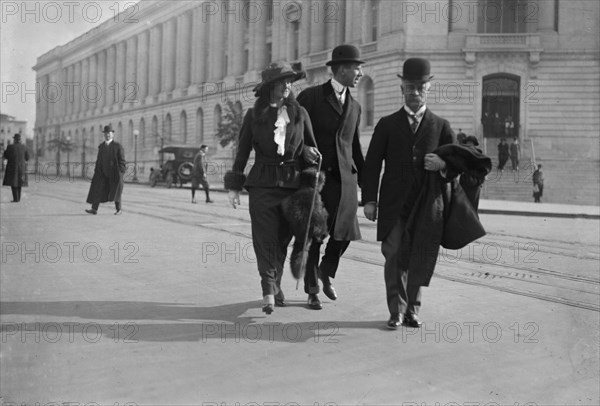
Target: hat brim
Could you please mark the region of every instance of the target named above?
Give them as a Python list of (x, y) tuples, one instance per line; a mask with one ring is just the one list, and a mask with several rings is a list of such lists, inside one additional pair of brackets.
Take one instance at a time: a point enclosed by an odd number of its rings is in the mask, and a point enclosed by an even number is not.
[(334, 59), (336, 60), (331, 60), (326, 63), (326, 66), (330, 66), (348, 63), (353, 63), (364, 64), (365, 62), (361, 60), (353, 59)]
[(298, 72), (287, 72), (280, 75), (272, 78), (267, 81), (262, 82), (255, 86), (253, 89), (254, 92), (258, 92), (263, 86), (279, 81), (283, 79), (290, 78), (292, 83), (296, 81), (300, 80), (306, 77), (306, 74), (303, 70)]
[(416, 81), (427, 82), (434, 78), (434, 76), (433, 75), (425, 76), (418, 78), (404, 78), (402, 75), (398, 74), (397, 73), (397, 77), (403, 80), (412, 81)]

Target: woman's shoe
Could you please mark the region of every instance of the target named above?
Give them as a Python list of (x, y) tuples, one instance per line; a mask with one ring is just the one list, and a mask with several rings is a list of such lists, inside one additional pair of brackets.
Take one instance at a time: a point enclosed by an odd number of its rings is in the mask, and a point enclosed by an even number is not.
[(274, 310), (274, 303), (275, 305), (274, 295), (265, 295), (263, 298), (263, 304), (262, 311), (268, 315), (272, 313)]
[(268, 315), (270, 315), (274, 310), (274, 305), (272, 304), (268, 304), (264, 306), (263, 305), (262, 311)]

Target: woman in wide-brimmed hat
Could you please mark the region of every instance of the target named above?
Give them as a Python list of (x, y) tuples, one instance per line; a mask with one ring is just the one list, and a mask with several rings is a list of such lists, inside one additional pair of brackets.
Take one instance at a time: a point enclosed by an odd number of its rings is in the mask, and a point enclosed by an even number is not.
[[(239, 192), (243, 188), (248, 189), (253, 243), (261, 282), (263, 297), (263, 311), (269, 315), (274, 309), (274, 305), (284, 306), (285, 302), (280, 283), (287, 251), (292, 235), (290, 228), (283, 216), (281, 208), (281, 201), (291, 195), (299, 186), (299, 177), (301, 170), (305, 165), (304, 154), (307, 149), (316, 150), (310, 119), (305, 109), (298, 104), (291, 90), (291, 84), (305, 76), (300, 64), (291, 65), (285, 62), (272, 63), (262, 73), (262, 82), (254, 88), (257, 98), (254, 107), (249, 109), (244, 118), (240, 134), (237, 154), (232, 170), (225, 175), (225, 188), (229, 190), (229, 201), (234, 208), (240, 204)], [(252, 148), (255, 152), (255, 162), (247, 177), (244, 172)]]

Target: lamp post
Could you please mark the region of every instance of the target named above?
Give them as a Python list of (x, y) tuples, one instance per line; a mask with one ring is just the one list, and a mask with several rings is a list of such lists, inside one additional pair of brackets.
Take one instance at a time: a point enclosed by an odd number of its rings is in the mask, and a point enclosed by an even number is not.
[(70, 149), (71, 137), (69, 136), (66, 137), (67, 145), (67, 178), (70, 178)]
[(134, 139), (134, 161), (133, 176), (132, 181), (134, 182), (138, 182), (137, 173), (137, 142), (139, 133), (138, 129), (133, 131)]

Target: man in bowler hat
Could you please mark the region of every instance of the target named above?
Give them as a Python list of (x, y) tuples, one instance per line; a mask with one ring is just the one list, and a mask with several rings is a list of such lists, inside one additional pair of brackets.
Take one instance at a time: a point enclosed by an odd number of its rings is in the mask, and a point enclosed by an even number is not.
[(92, 205), (91, 209), (86, 209), (86, 213), (96, 215), (100, 204), (105, 202), (114, 201), (116, 210), (114, 214), (118, 215), (122, 214), (121, 205), (121, 197), (124, 183), (123, 176), (126, 170), (126, 164), (123, 147), (114, 140), (114, 132), (111, 125), (108, 125), (103, 128), (104, 140), (99, 146), (94, 172), (89, 192), (86, 201)]
[[(432, 152), (442, 145), (455, 143), (455, 136), (448, 121), (436, 115), (425, 105), (432, 78), (429, 61), (421, 58), (410, 58), (403, 63), (401, 88), (405, 104), (396, 112), (380, 119), (375, 128), (367, 153), (362, 181), (365, 216), (372, 221), (377, 220), (377, 239), (382, 242), (382, 252), (385, 258), (384, 273), (388, 308), (390, 316), (386, 327), (396, 330), (402, 323), (413, 328), (422, 325), (417, 315), (421, 304), (421, 286), (427, 286), (428, 280), (421, 275), (421, 263), (426, 262), (430, 268), (425, 270), (433, 273), (439, 247), (432, 247), (427, 238), (417, 239), (412, 236), (429, 236), (428, 224), (433, 221), (431, 217), (441, 215), (434, 205), (425, 208), (426, 215), (422, 216), (409, 227), (409, 221), (415, 211), (421, 209), (421, 202), (438, 201), (427, 195), (438, 193), (442, 188), (426, 188), (426, 182), (432, 175), (437, 183), (446, 177), (446, 162)], [(385, 166), (383, 177), (379, 182), (383, 162)]]
[[(330, 236), (324, 254), (319, 265), (320, 244), (313, 242), (310, 248), (304, 282), (305, 291), (308, 295), (308, 307), (317, 310), (322, 308), (318, 294), (320, 290), (317, 277), (322, 281), (324, 294), (331, 300), (337, 300), (337, 294), (331, 282), (335, 277), (340, 259), (352, 240), (361, 239), (357, 216), (358, 201), (357, 194), (357, 187), (364, 161), (360, 143), (359, 127), (361, 111), (361, 105), (351, 96), (350, 89), (356, 87), (363, 74), (361, 67), (362, 62), (357, 48), (351, 45), (341, 45), (333, 48), (331, 60), (325, 64), (331, 67), (333, 78), (323, 84), (308, 88), (299, 94), (297, 101), (309, 112), (318, 149), (322, 156), (321, 167), (327, 177), (321, 195), (325, 208), (329, 214), (328, 223)], [(307, 149), (305, 159), (310, 162), (316, 161), (318, 153), (311, 149)]]
[(21, 143), (21, 135), (16, 133), (13, 137), (13, 144), (7, 146), (6, 150), (4, 151), (3, 158), (7, 160), (5, 175), (3, 181), (3, 186), (11, 186), (11, 189), (13, 197), (13, 202), (19, 202), (21, 198), (21, 188), (28, 185), (26, 168), (28, 167), (26, 163), (29, 159), (29, 154), (26, 146)]

